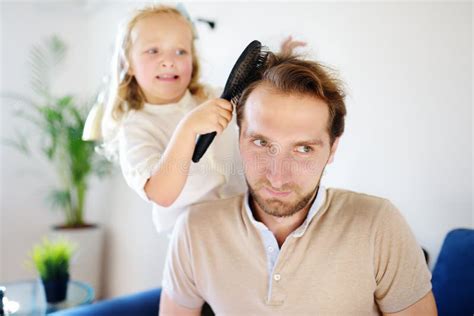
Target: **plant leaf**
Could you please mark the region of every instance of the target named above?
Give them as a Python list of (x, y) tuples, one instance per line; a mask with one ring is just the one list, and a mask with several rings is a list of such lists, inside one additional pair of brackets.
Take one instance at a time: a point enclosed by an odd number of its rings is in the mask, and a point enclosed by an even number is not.
[(29, 255), (42, 280), (48, 280), (60, 278), (68, 274), (70, 261), (73, 254), (77, 247), (77, 245), (63, 238), (54, 241), (44, 238), (41, 243), (34, 246)]
[(8, 146), (12, 147), (28, 157), (31, 153), (29, 146), (28, 141), (25, 135), (19, 132), (18, 131), (15, 139), (5, 139), (7, 138), (2, 139), (2, 144)]
[(71, 203), (71, 196), (69, 191), (67, 190), (62, 190), (54, 189), (56, 190), (52, 190), (47, 199), (53, 209), (65, 209), (69, 207)]

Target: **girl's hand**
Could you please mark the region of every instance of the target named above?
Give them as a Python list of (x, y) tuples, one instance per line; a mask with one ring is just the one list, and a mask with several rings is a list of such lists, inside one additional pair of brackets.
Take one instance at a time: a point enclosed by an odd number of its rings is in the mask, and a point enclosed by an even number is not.
[(233, 106), (228, 100), (216, 98), (218, 99), (211, 99), (201, 104), (186, 115), (183, 119), (183, 123), (187, 129), (196, 135), (210, 133), (216, 131), (219, 135), (227, 127), (232, 117)]
[(293, 52), (295, 48), (302, 47), (306, 46), (307, 43), (302, 41), (295, 41), (293, 40), (291, 35), (290, 35), (281, 43), (280, 52), (281, 54), (286, 55), (291, 55)]

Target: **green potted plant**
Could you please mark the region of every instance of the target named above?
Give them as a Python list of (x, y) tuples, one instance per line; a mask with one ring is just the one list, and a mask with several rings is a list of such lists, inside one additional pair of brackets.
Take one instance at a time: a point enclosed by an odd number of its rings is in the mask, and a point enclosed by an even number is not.
[(29, 124), (35, 129), (34, 135), (19, 134), (24, 130), (19, 128), (17, 138), (7, 140), (7, 144), (11, 145), (30, 158), (34, 153), (32, 148), (36, 148), (35, 152), (43, 156), (53, 168), (57, 185), (48, 192), (47, 199), (50, 203), (51, 208), (60, 210), (64, 216), (64, 221), (54, 226), (51, 232), (53, 236), (61, 235), (77, 243), (84, 250), (87, 246), (87, 251), (78, 254), (76, 264), (73, 268), (75, 277), (91, 284), (99, 294), (102, 259), (103, 239), (103, 229), (97, 225), (87, 222), (84, 215), (86, 198), (90, 179), (94, 175), (101, 177), (110, 173), (112, 164), (95, 152), (96, 143), (83, 140), (82, 135), (88, 111), (90, 107), (90, 102), (82, 104), (69, 94), (62, 94), (58, 95), (52, 92), (51, 83), (53, 78), (57, 78), (57, 72), (62, 65), (67, 52), (67, 46), (59, 37), (53, 36), (32, 47), (29, 56), (29, 64), (31, 68), (30, 81), (31, 92), (28, 96), (17, 94), (3, 95), (14, 102), (9, 104), (16, 104), (15, 115)]
[[(29, 63), (31, 67), (30, 84), (34, 95), (33, 99), (20, 95), (11, 94), (7, 96), (21, 102), (16, 104), (26, 104), (26, 108), (17, 109), (15, 114), (35, 126), (41, 139), (40, 148), (41, 152), (54, 167), (60, 185), (51, 191), (48, 199), (53, 207), (61, 210), (64, 215), (64, 223), (58, 226), (69, 228), (91, 226), (84, 220), (84, 206), (89, 180), (92, 174), (100, 176), (108, 174), (110, 170), (110, 163), (104, 158), (95, 153), (95, 143), (82, 140), (82, 135), (88, 111), (88, 106), (79, 104), (72, 95), (55, 96), (50, 90), (50, 82), (54, 72), (61, 66), (67, 51), (66, 45), (58, 36), (52, 36), (39, 45), (34, 46), (30, 53)], [(19, 135), (16, 140), (9, 140), (8, 143), (27, 155), (31, 155), (30, 145), (28, 141), (30, 138), (24, 135)]]
[(67, 287), (70, 275), (69, 273), (70, 261), (75, 248), (75, 245), (65, 239), (60, 239), (53, 241), (45, 238), (42, 243), (34, 246), (30, 254), (31, 259), (41, 279), (45, 292), (46, 299), (48, 303), (57, 303), (65, 300), (67, 293)]

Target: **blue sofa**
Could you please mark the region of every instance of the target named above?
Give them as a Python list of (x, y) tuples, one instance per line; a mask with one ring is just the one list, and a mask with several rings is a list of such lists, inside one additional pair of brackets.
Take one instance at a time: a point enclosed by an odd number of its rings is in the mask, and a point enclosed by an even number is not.
[(110, 316), (123, 315), (144, 316), (151, 315), (156, 316), (158, 314), (161, 289), (153, 289), (147, 291), (103, 301), (89, 305), (82, 306), (57, 312), (50, 314), (56, 316)]
[[(447, 234), (443, 244), (432, 274), (433, 293), (435, 297), (439, 315), (473, 316), (474, 312), (474, 229), (455, 229)], [(154, 316), (158, 315), (161, 288), (113, 299), (89, 305), (50, 314), (54, 316), (104, 316), (121, 315)], [(214, 315), (208, 305), (203, 310), (202, 315)]]
[(474, 316), (474, 229), (457, 229), (448, 233), (444, 241), (432, 274), (432, 284), (439, 315)]

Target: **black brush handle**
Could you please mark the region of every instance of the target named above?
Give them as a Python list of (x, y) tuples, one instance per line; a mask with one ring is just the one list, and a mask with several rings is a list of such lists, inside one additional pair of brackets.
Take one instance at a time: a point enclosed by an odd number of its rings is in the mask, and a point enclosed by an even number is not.
[[(251, 52), (260, 52), (261, 44), (259, 41), (254, 40), (249, 44), (241, 54), (237, 61), (234, 65), (227, 80), (224, 90), (220, 98), (229, 101), (235, 96), (236, 91), (236, 86), (239, 86), (240, 90), (248, 83), (250, 77), (248, 72), (242, 71), (242, 68), (246, 70), (254, 70), (256, 65), (254, 65), (257, 61), (256, 57), (259, 55)], [(192, 158), (193, 163), (197, 163), (205, 153), (212, 142), (216, 135), (216, 131), (211, 133), (200, 135), (196, 143)], [(251, 62), (248, 61), (249, 57)]]
[(194, 153), (193, 151), (192, 161), (196, 163), (198, 162), (207, 150), (210, 145), (215, 137), (217, 133), (216, 132), (213, 132), (205, 134), (199, 136), (198, 139), (197, 144), (196, 142)]

